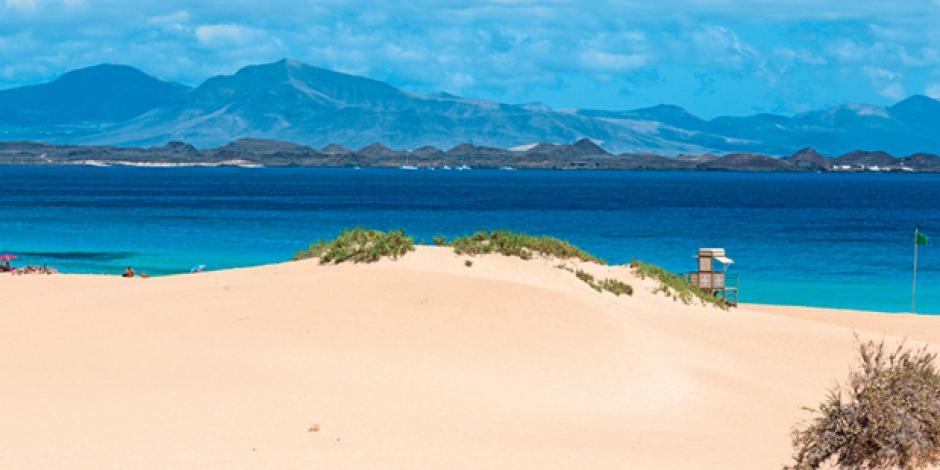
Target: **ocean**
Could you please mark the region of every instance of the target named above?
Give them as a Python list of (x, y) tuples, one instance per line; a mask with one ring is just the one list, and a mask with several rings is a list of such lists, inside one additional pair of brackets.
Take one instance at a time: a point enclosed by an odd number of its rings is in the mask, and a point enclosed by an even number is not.
[(694, 255), (699, 247), (723, 247), (736, 262), (729, 272), (738, 273), (741, 302), (861, 309), (895, 312), (910, 311), (915, 226), (932, 237), (932, 245), (920, 248), (918, 280), (918, 312), (940, 314), (940, 174), (807, 173), (474, 171), (270, 168), (0, 167), (0, 252), (17, 254), (16, 264), (49, 265), (63, 272), (120, 274), (126, 265), (151, 275), (182, 273), (199, 264), (213, 270), (282, 262), (313, 241), (337, 235), (342, 229), (357, 226), (387, 230), (401, 228), (428, 244), (435, 235), (457, 236), (481, 229), (509, 229), (564, 238), (615, 264), (638, 258), (680, 273), (695, 269)]

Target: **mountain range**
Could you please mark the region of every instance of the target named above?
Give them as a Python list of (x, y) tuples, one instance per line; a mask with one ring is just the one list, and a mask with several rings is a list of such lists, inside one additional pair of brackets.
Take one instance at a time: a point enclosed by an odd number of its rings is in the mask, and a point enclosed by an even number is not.
[(877, 149), (899, 156), (940, 150), (940, 101), (918, 94), (889, 107), (849, 104), (788, 116), (770, 114), (702, 119), (675, 105), (662, 105), (636, 110), (556, 110), (542, 104), (507, 104), (440, 93), (424, 95), (402, 90), (382, 82), (307, 65), (284, 59), (274, 63), (244, 67), (232, 75), (215, 76), (194, 88), (161, 80), (129, 66), (105, 64), (68, 72), (52, 82), (0, 91), (0, 141), (36, 141), (58, 144), (129, 146), (160, 146), (172, 141), (184, 141), (204, 149), (247, 138), (285, 141), (320, 148), (334, 142), (355, 149), (379, 142), (393, 148), (415, 150), (422, 146), (450, 148), (466, 143), (479, 147), (530, 149), (536, 142), (573, 143), (586, 138), (615, 153), (653, 153), (664, 155), (723, 153), (758, 153), (785, 157), (806, 146), (832, 156), (860, 149)]

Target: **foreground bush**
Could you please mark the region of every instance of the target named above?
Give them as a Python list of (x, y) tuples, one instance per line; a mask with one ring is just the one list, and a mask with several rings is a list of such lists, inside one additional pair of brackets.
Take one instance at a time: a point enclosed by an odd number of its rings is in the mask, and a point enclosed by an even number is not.
[(454, 239), (450, 244), (457, 254), (475, 255), (480, 254), (498, 253), (509, 256), (515, 256), (525, 259), (531, 259), (535, 254), (562, 259), (569, 259), (573, 258), (600, 264), (607, 264), (602, 260), (568, 242), (551, 237), (538, 237), (526, 234), (507, 231), (480, 231), (471, 235)]
[(414, 250), (414, 239), (406, 235), (402, 230), (386, 232), (357, 228), (350, 230), (345, 230), (338, 238), (328, 241), (322, 240), (295, 255), (294, 260), (298, 260), (310, 258), (319, 258), (321, 264), (332, 263), (337, 264), (348, 261), (359, 263), (375, 262), (384, 257), (395, 259), (409, 252)]
[(905, 350), (902, 344), (892, 352), (886, 352), (884, 341), (860, 344), (860, 367), (849, 375), (845, 398), (840, 388), (836, 387), (814, 412), (817, 416), (805, 429), (794, 429), (792, 438), (795, 451), (793, 469), (806, 470), (819, 468), (832, 458), (839, 469), (918, 469), (940, 463), (940, 377), (934, 363), (935, 355), (924, 350)]
[(634, 259), (630, 264), (637, 276), (643, 279), (650, 278), (658, 281), (661, 285), (654, 289), (654, 293), (662, 292), (667, 296), (680, 301), (688, 305), (693, 303), (697, 299), (706, 304), (710, 304), (723, 309), (728, 309), (728, 304), (706, 291), (691, 284), (677, 275), (661, 267)]

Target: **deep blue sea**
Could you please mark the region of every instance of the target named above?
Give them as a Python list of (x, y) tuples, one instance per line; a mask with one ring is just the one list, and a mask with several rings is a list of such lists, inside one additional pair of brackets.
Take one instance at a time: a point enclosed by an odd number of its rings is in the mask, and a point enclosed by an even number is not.
[(323, 169), (0, 167), (0, 251), (20, 255), (16, 264), (50, 265), (66, 272), (118, 274), (128, 265), (152, 275), (186, 272), (200, 263), (216, 270), (284, 261), (309, 243), (355, 226), (383, 229), (401, 228), (427, 242), (438, 233), (453, 237), (481, 229), (505, 228), (567, 239), (615, 264), (639, 258), (681, 273), (695, 268), (693, 257), (699, 247), (724, 247), (736, 263), (731, 270), (740, 276), (741, 301), (892, 311), (910, 311), (914, 227), (932, 236), (933, 245), (921, 248), (918, 281), (918, 311), (940, 314), (940, 174), (859, 174), (679, 172), (430, 171)]

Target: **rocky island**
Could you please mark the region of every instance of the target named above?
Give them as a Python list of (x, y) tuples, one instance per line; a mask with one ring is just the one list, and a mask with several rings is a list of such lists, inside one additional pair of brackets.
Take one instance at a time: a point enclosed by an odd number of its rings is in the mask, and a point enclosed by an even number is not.
[(257, 139), (241, 139), (216, 148), (198, 149), (193, 145), (174, 141), (162, 146), (144, 148), (130, 147), (63, 145), (28, 142), (0, 142), (0, 165), (83, 165), (106, 166), (263, 166), (413, 168), (491, 168), (577, 170), (657, 170), (815, 172), (842, 171), (879, 171), (940, 172), (940, 157), (933, 154), (919, 153), (898, 158), (882, 151), (855, 151), (834, 157), (824, 156), (811, 148), (802, 149), (789, 156), (774, 156), (756, 153), (742, 153), (665, 156), (653, 153), (611, 153), (586, 138), (571, 144), (542, 143), (509, 149), (481, 146), (465, 143), (446, 150), (428, 146), (407, 150), (394, 150), (380, 143), (354, 150), (335, 143), (319, 149), (310, 146), (281, 141)]

